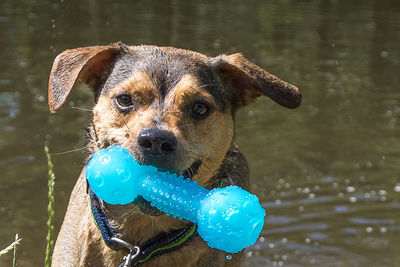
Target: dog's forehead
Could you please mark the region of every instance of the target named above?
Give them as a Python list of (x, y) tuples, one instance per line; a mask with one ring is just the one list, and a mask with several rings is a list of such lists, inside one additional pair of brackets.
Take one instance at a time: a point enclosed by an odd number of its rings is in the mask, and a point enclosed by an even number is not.
[(133, 46), (118, 55), (111, 72), (104, 87), (107, 91), (117, 87), (121, 83), (125, 82), (140, 73), (145, 73), (149, 78), (161, 97), (165, 97), (171, 89), (173, 89), (183, 78), (189, 76), (194, 77), (198, 84), (203, 90), (207, 91), (215, 98), (216, 102), (225, 102), (227, 93), (225, 92), (220, 78), (212, 66), (208, 63), (209, 59), (207, 56), (192, 51), (168, 47), (146, 46)]

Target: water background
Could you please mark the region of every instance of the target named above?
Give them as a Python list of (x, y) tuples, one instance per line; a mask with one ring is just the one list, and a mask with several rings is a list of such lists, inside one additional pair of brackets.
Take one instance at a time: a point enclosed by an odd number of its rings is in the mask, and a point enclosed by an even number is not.
[[(363, 1), (330, 0), (322, 1), (260, 1), (216, 0), (187, 1), (183, 0), (149, 1), (2, 0), (0, 6), (0, 247), (6, 247), (18, 232), (23, 239), (19, 251), (20, 266), (43, 266), (44, 259), (47, 211), (47, 167), (43, 150), (44, 143), (48, 141), (53, 154), (85, 147), (84, 135), (88, 117), (87, 112), (72, 107), (91, 108), (92, 94), (84, 85), (76, 87), (64, 109), (54, 115), (49, 113), (47, 105), (47, 86), (48, 76), (54, 57), (64, 49), (122, 41), (128, 44), (150, 44), (174, 46), (194, 50), (213, 56), (223, 53), (241, 52), (258, 65), (296, 85), (303, 90), (303, 104), (298, 110), (288, 110), (265, 98), (239, 112), (237, 120), (237, 142), (247, 157), (251, 168), (252, 191), (258, 195), (268, 214), (264, 229), (258, 242), (246, 251), (246, 266), (400, 266), (400, 34), (400, 1)], [(83, 154), (79, 151), (53, 156), (56, 175), (56, 232), (60, 227), (71, 190), (80, 172)], [(11, 255), (0, 256), (0, 266), (11, 266)]]

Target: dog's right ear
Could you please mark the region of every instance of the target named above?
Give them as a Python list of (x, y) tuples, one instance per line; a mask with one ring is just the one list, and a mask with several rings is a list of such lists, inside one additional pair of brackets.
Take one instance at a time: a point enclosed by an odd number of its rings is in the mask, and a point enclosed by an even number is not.
[(63, 106), (71, 92), (72, 89), (78, 80), (85, 82), (92, 90), (96, 90), (99, 82), (105, 73), (108, 71), (118, 52), (127, 48), (123, 43), (117, 43), (106, 46), (93, 46), (66, 50), (57, 56), (54, 61), (50, 74), (48, 92), (48, 101), (51, 112), (55, 113)]

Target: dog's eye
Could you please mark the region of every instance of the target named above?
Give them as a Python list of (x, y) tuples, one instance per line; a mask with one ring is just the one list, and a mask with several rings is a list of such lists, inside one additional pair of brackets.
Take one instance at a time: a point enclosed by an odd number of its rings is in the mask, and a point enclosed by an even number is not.
[(210, 108), (207, 104), (202, 102), (197, 102), (199, 103), (194, 103), (191, 108), (191, 113), (194, 118), (199, 119), (205, 118), (210, 112)]
[(123, 111), (127, 111), (127, 110), (132, 108), (133, 106), (133, 102), (131, 96), (128, 94), (123, 94), (116, 97), (115, 98), (115, 103), (116, 103), (118, 108)]

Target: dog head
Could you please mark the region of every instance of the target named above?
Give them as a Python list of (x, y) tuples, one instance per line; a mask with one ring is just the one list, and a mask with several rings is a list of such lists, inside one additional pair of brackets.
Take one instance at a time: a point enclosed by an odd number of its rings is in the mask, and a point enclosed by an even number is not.
[(92, 117), (94, 137), (97, 149), (117, 143), (128, 149), (139, 162), (156, 166), (160, 169), (184, 175), (198, 181), (200, 185), (205, 185), (218, 170), (232, 142), (234, 131), (234, 115), (240, 108), (254, 102), (257, 97), (264, 95), (269, 97), (280, 105), (290, 108), (300, 106), (301, 94), (296, 87), (283, 81), (245, 59), (241, 54), (223, 55), (213, 58), (191, 51), (167, 47), (145, 46), (127, 46), (121, 43), (106, 46), (97, 46), (67, 50), (58, 55), (54, 62), (49, 81), (49, 105), (52, 112), (58, 111), (66, 101), (78, 79), (84, 82), (94, 91), (95, 101)]

